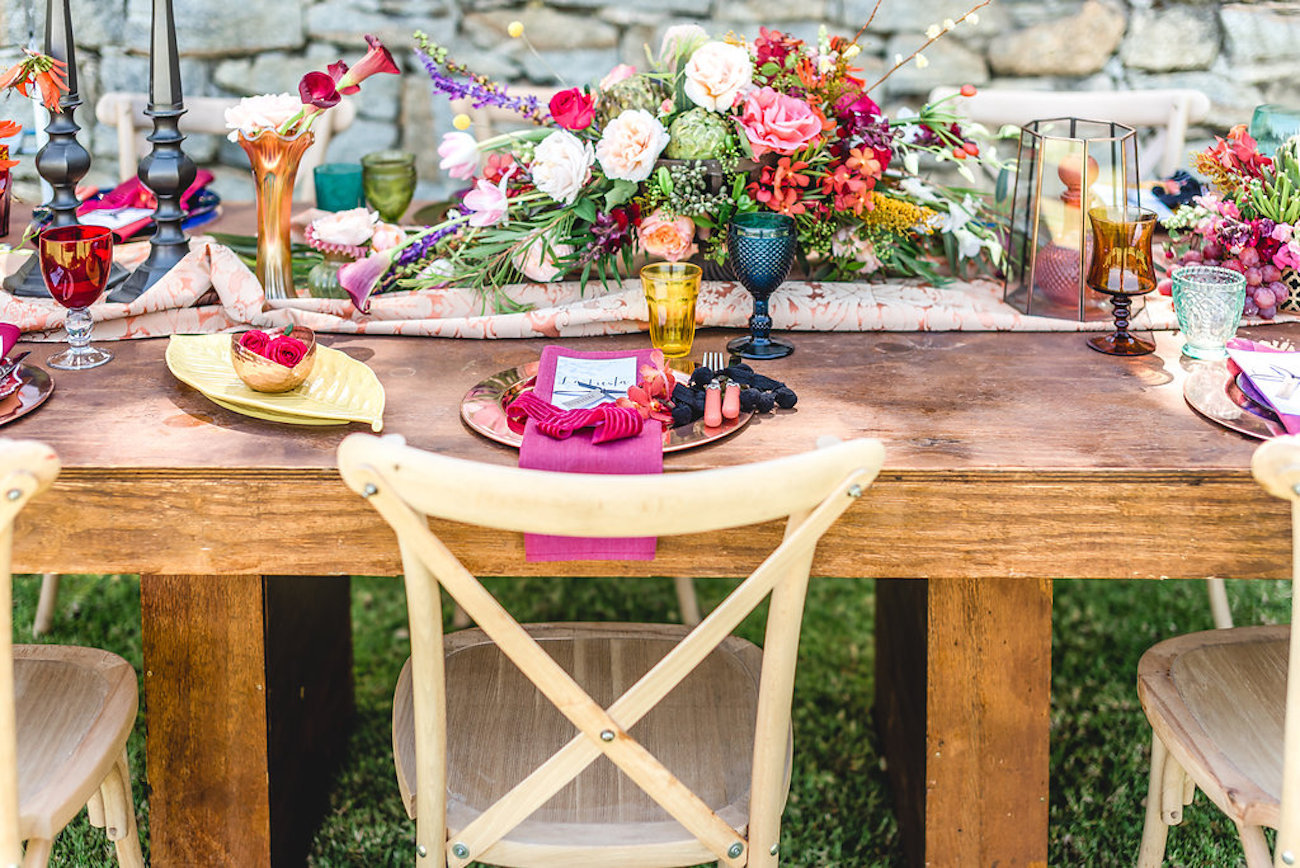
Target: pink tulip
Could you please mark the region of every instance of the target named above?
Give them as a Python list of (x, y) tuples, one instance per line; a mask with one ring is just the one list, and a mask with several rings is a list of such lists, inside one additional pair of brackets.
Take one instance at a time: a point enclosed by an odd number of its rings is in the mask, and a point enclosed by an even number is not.
[(368, 33), (365, 38), (369, 46), (367, 54), (354, 66), (346, 70), (338, 81), (338, 89), (343, 95), (358, 92), (360, 83), (372, 75), (379, 73), (399, 74), (400, 71), (387, 48), (377, 39)]
[(484, 179), (479, 179), (472, 190), (461, 199), (464, 206), (471, 213), (467, 221), (471, 226), (480, 227), (492, 226), (503, 221), (506, 217), (509, 205), (507, 190), (508, 174), (497, 186)]
[(443, 135), (438, 151), (440, 158), (439, 168), (447, 172), (450, 177), (462, 180), (467, 180), (473, 177), (479, 162), (479, 149), (477, 140), (470, 133), (460, 132), (448, 132)]
[(358, 312), (365, 314), (368, 310), (371, 296), (378, 286), (380, 279), (387, 271), (391, 263), (395, 249), (391, 248), (384, 251), (373, 253), (366, 258), (349, 263), (340, 268), (338, 274), (339, 283), (348, 294)]

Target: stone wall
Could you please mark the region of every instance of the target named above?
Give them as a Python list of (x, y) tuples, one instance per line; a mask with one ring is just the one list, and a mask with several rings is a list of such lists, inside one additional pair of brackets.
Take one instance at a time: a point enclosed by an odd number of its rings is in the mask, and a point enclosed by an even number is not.
[[(503, 81), (535, 85), (574, 85), (597, 80), (615, 64), (644, 62), (644, 44), (656, 45), (668, 25), (697, 20), (713, 33), (754, 36), (761, 24), (813, 40), (823, 24), (835, 33), (852, 34), (871, 17), (876, 0), (562, 0), (550, 3), (485, 0), (173, 0), (186, 95), (228, 96), (295, 89), (300, 75), (341, 57), (352, 62), (363, 52), (362, 33), (374, 33), (391, 48), (406, 74), (371, 78), (358, 97), (359, 119), (330, 145), (330, 160), (353, 161), (370, 151), (395, 145), (418, 153), (424, 197), (441, 192), (434, 150), (440, 134), (450, 128), (452, 114), (444, 97), (431, 95), (426, 76), (411, 50), (413, 30), (421, 29), (450, 48), (453, 57)], [(1191, 87), (1207, 93), (1214, 105), (1207, 127), (1192, 131), (1193, 144), (1248, 118), (1254, 105), (1271, 101), (1300, 106), (1300, 1), (1221, 3), (1187, 0), (993, 0), (974, 25), (963, 24), (926, 51), (927, 67), (908, 64), (873, 94), (888, 107), (916, 101), (935, 85), (967, 83), (1051, 89), (1102, 90), (1155, 87)], [(150, 0), (71, 0), (84, 107), (78, 112), (84, 142), (97, 157), (89, 180), (105, 184), (114, 181), (116, 142), (112, 130), (94, 123), (93, 102), (106, 90), (147, 91)], [(883, 0), (861, 44), (868, 77), (920, 45), (928, 25), (959, 16), (970, 7), (966, 0)], [(218, 171), (218, 190), (228, 197), (251, 198), (242, 151), (216, 136), (193, 137), (186, 148), (196, 160)], [(6, 0), (0, 5), (1, 65), (10, 64), (33, 33), (43, 33), (44, 0)], [(32, 124), (32, 107), (15, 95), (0, 101), (0, 115)], [(510, 39), (506, 28), (515, 19), (524, 22), (527, 40)], [(31, 159), (19, 171), (31, 178)]]

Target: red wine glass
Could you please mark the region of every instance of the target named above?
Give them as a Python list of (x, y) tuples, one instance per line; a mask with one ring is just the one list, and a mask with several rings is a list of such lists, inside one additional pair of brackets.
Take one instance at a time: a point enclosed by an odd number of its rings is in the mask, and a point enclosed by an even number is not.
[(69, 344), (68, 349), (47, 359), (50, 367), (64, 370), (84, 370), (104, 364), (112, 359), (112, 353), (89, 345), (93, 321), (88, 309), (103, 293), (112, 263), (113, 231), (103, 226), (73, 225), (47, 229), (40, 236), (38, 244), (39, 266), (46, 285), (54, 300), (69, 311), (65, 323)]

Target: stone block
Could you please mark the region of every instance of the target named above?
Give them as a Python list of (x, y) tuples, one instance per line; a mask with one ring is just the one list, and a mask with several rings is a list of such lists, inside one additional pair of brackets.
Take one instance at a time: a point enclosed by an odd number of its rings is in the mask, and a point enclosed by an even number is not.
[(1147, 89), (1166, 88), (1190, 88), (1206, 94), (1211, 101), (1210, 113), (1202, 124), (1223, 134), (1234, 124), (1248, 122), (1254, 106), (1265, 100), (1260, 86), (1242, 81), (1231, 66), (1220, 57), (1211, 71), (1195, 71), (1145, 75), (1134, 75), (1129, 83), (1131, 87)]
[(1126, 67), (1152, 72), (1167, 72), (1209, 68), (1217, 56), (1220, 39), (1218, 20), (1215, 10), (1203, 7), (1172, 6), (1159, 10), (1137, 10), (1131, 16), (1127, 33), (1121, 48), (1120, 57)]
[[(232, 7), (229, 0), (172, 0), (177, 29), (178, 49), (183, 56), (212, 56), (254, 54), (268, 50), (301, 48), (304, 43), (304, 21), (301, 2), (254, 2)], [(149, 50), (152, 8), (152, 0), (126, 0), (126, 18), (122, 44), (129, 51), (146, 54)]]
[(596, 83), (620, 62), (619, 50), (613, 49), (587, 49), (567, 51), (549, 51), (530, 54), (522, 58), (524, 71), (529, 80), (541, 84), (552, 84), (568, 86), (580, 86), (585, 83)]
[[(844, 0), (842, 20), (850, 36), (871, 19), (870, 33), (882, 34), (905, 32), (922, 32), (932, 24), (941, 24), (946, 18), (956, 20), (973, 7), (971, 0), (910, 0), (903, 2), (896, 0), (884, 0), (872, 19), (872, 13), (876, 6), (876, 0)], [(978, 23), (962, 22), (957, 31), (964, 39), (973, 34), (988, 36), (998, 31), (1000, 25), (1006, 21), (1006, 15), (998, 1), (977, 11)]]
[(333, 42), (341, 46), (346, 60), (354, 53), (358, 60), (365, 50), (364, 34), (373, 35), (394, 51), (409, 49), (413, 44), (412, 33), (417, 30), (423, 30), (431, 34), (449, 30), (455, 25), (446, 14), (386, 14), (377, 8), (343, 0), (327, 0), (307, 8), (305, 25), (307, 34), (312, 40)]
[[(149, 57), (142, 55), (129, 55), (119, 49), (105, 48), (101, 53), (99, 64), (99, 76), (104, 91), (122, 91), (140, 93), (147, 93), (149, 88)], [(208, 62), (195, 58), (183, 58), (179, 61), (183, 94), (190, 96), (206, 95), (211, 83)]]
[[(983, 57), (954, 39), (943, 39), (933, 44), (922, 53), (929, 63), (921, 69), (913, 59), (897, 70), (883, 84), (884, 92), (891, 97), (907, 95), (925, 96), (938, 85), (982, 84), (988, 80), (989, 73)], [(907, 56), (926, 39), (922, 34), (899, 34), (887, 42), (884, 63), (887, 68), (895, 63), (897, 55)]]
[(799, 3), (790, 3), (783, 0), (721, 0), (716, 14), (719, 19), (749, 22), (754, 22), (753, 30), (757, 32), (757, 25), (770, 26), (791, 20), (823, 19), (827, 17), (827, 0), (803, 0)]
[(398, 144), (397, 131), (393, 124), (358, 118), (351, 127), (338, 133), (331, 139), (327, 155), (328, 162), (359, 162), (361, 157), (368, 153), (394, 147)]
[(1084, 76), (1099, 72), (1119, 46), (1126, 27), (1124, 12), (1096, 0), (1088, 0), (1075, 15), (994, 37), (990, 44), (988, 61), (994, 72), (1004, 75), (1033, 76), (1037, 75)]
[(1300, 42), (1300, 6), (1293, 2), (1283, 3), (1233, 4), (1222, 6), (1218, 13), (1223, 30), (1225, 50), (1228, 60), (1235, 64), (1246, 64), (1279, 61), (1294, 62), (1297, 42)]
[[(433, 95), (423, 83), (415, 80), (408, 80), (403, 83), (402, 110), (400, 118), (402, 148), (416, 154), (417, 177), (423, 182), (433, 182), (439, 174), (437, 148), (441, 133), (452, 129), (451, 120), (452, 115), (447, 99), (439, 95)], [(441, 118), (442, 129), (438, 129), (437, 117)]]
[[(75, 42), (79, 50), (121, 44), (127, 0), (71, 0), (70, 6)], [(12, 45), (27, 45), (30, 35), (34, 34), (38, 42), (43, 41), (46, 3), (39, 0), (31, 0), (30, 4), (14, 0), (0, 4), (0, 31), (4, 43)]]
[[(643, 5), (648, 8), (652, 7), (663, 12), (686, 14), (699, 18), (708, 17), (711, 11), (712, 4), (711, 0), (656, 0), (654, 4), (647, 3)], [(613, 8), (619, 5), (609, 0), (564, 0), (563, 5), (567, 7), (592, 8)], [(475, 7), (479, 8), (480, 4), (475, 2)]]
[(465, 32), (476, 34), (481, 45), (486, 38), (486, 45), (512, 40), (507, 31), (510, 23), (517, 20), (523, 23), (528, 42), (540, 52), (580, 49), (585, 50), (617, 47), (618, 41), (618, 29), (612, 25), (591, 16), (561, 12), (545, 6), (529, 6), (521, 10), (517, 9), (469, 13), (464, 20)]

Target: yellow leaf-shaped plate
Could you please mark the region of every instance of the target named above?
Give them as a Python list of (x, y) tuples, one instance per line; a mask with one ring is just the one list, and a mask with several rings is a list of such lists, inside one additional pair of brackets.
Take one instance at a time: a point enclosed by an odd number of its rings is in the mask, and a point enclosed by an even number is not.
[(221, 406), (253, 417), (292, 424), (318, 425), (341, 424), (354, 421), (368, 423), (375, 432), (381, 431), (386, 393), (370, 367), (338, 351), (318, 344), (313, 371), (301, 386), (285, 393), (263, 393), (252, 390), (242, 382), (234, 371), (230, 356), (230, 336), (226, 334), (206, 335), (172, 335), (165, 357), (169, 370), (181, 381), (194, 388)]

